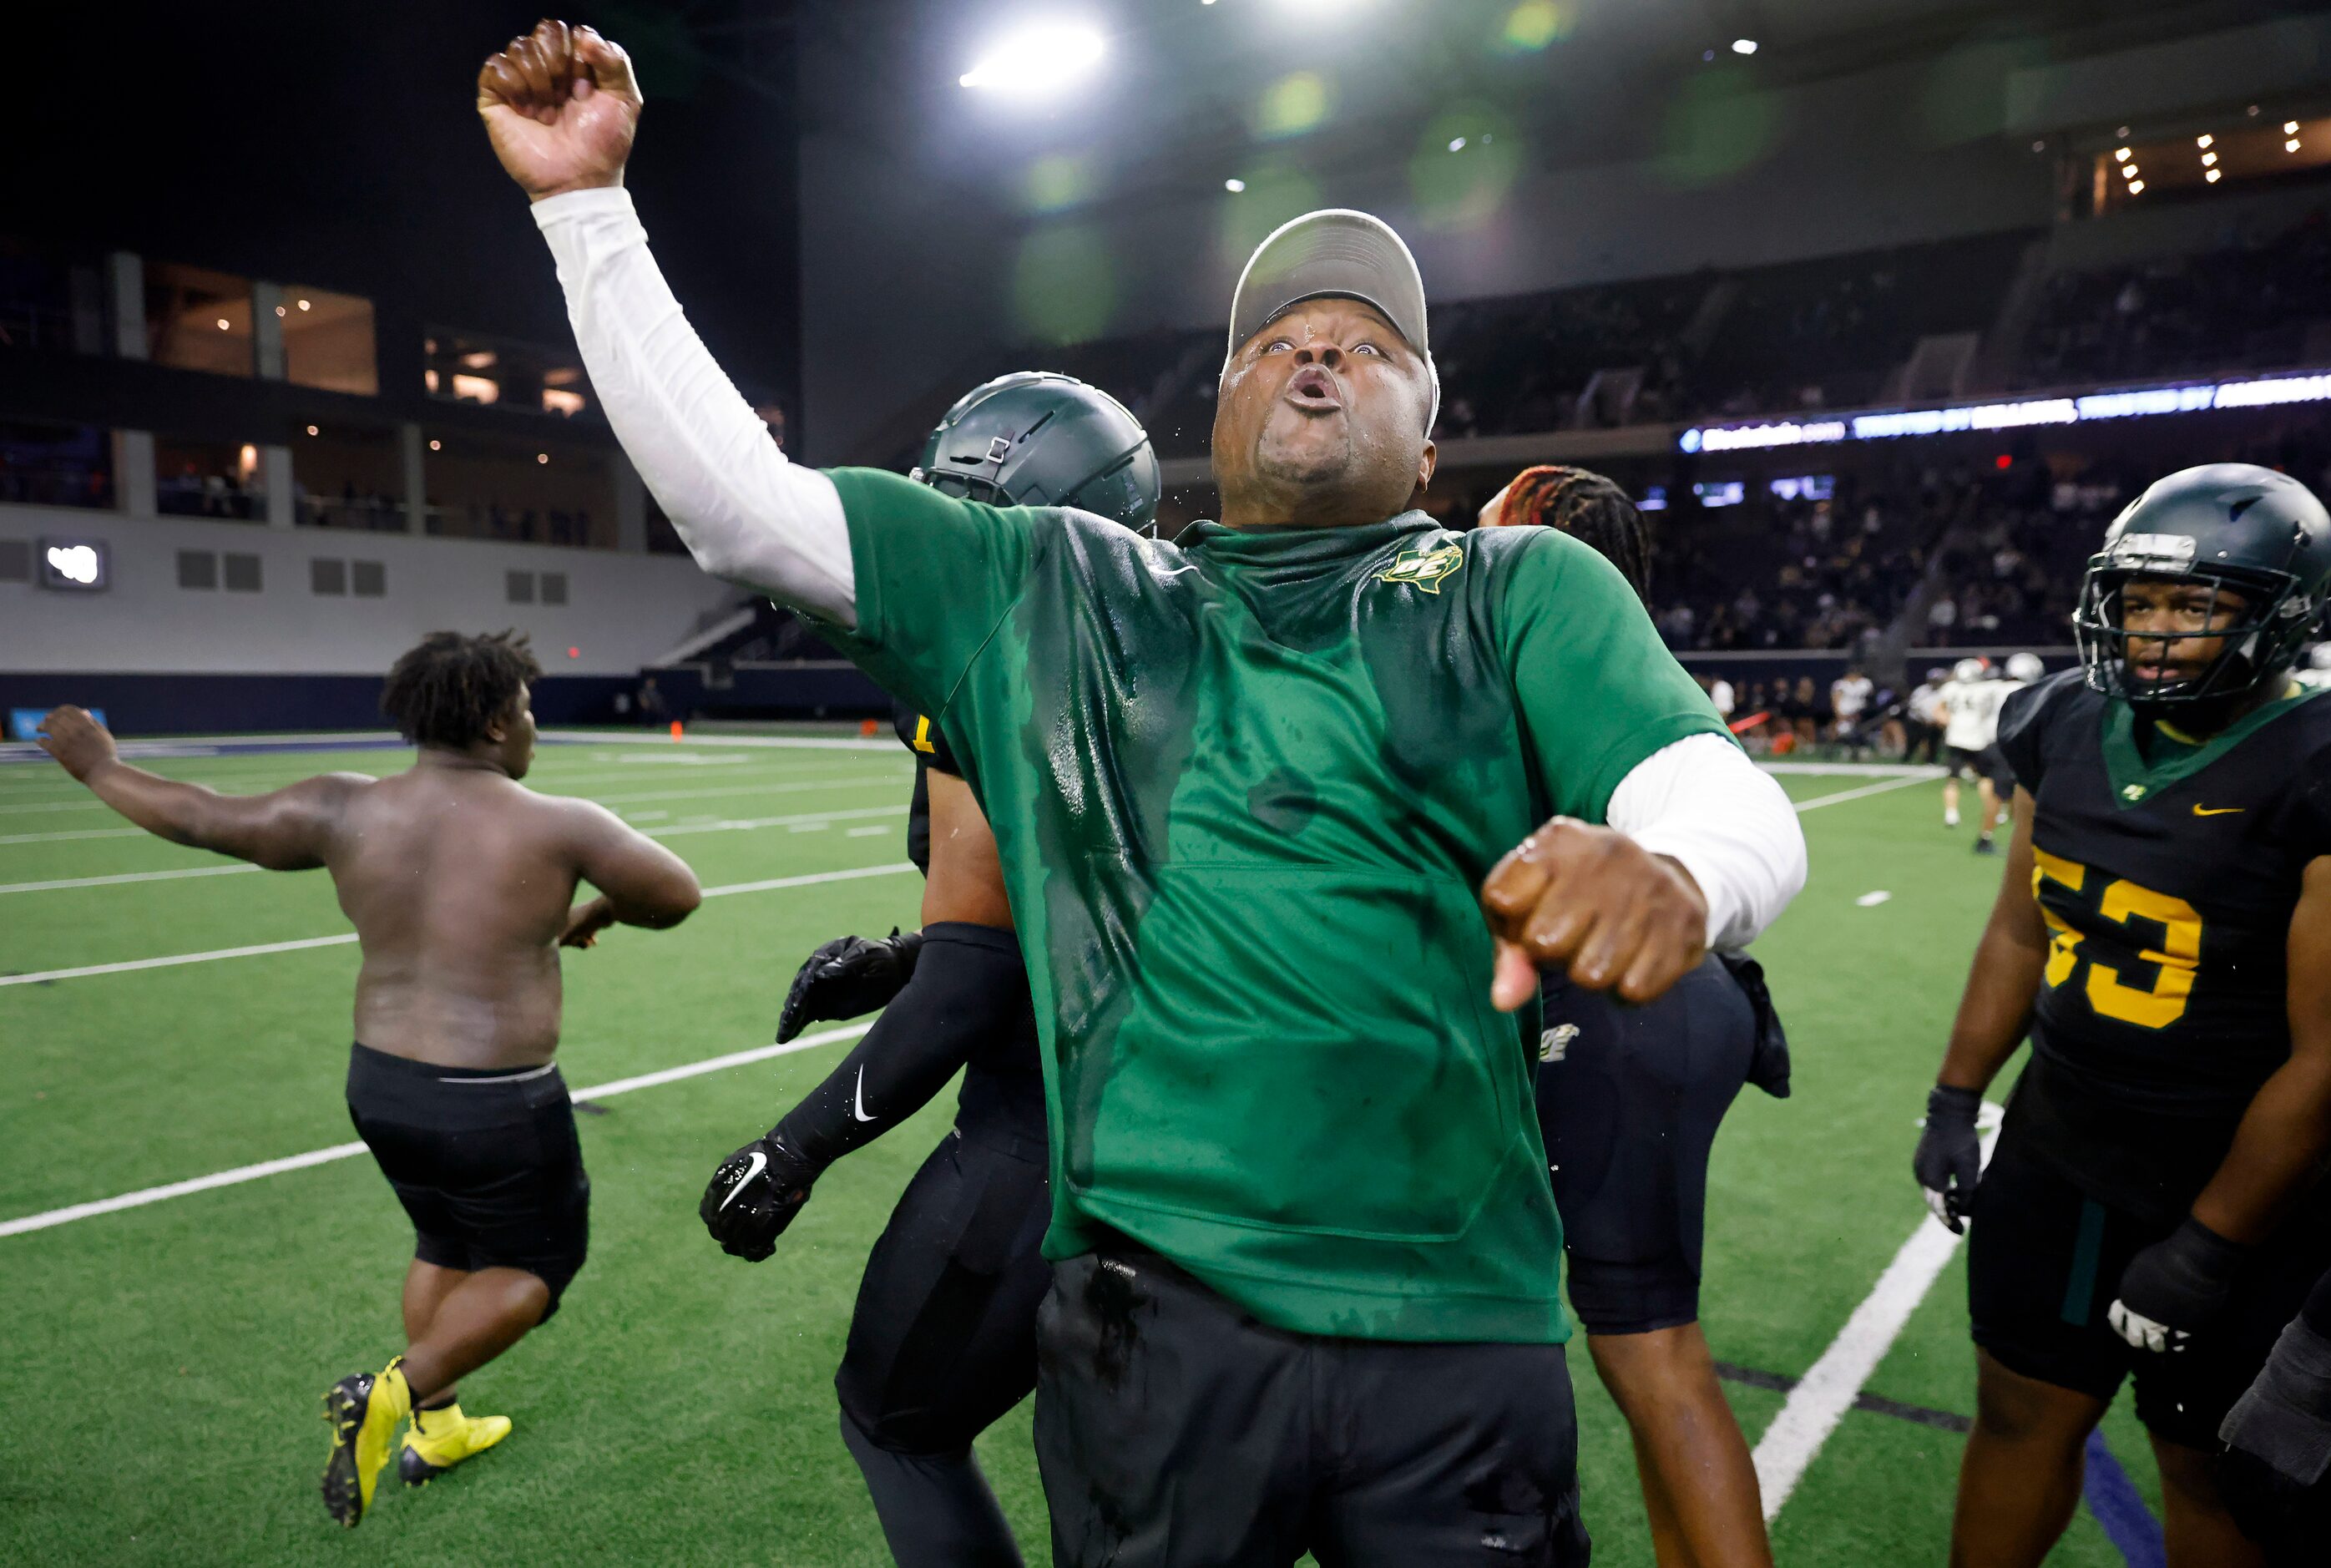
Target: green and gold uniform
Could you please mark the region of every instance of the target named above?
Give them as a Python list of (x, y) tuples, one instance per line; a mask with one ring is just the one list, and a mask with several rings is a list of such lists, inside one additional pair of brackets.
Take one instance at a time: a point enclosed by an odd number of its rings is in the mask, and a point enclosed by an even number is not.
[(1113, 1231), (1153, 1250), (1267, 1326), (1299, 1333), (1379, 1340), (1561, 1343), (1560, 1235), (1536, 1118), (1525, 1021), (1489, 1005), (1491, 944), (1476, 896), (1493, 863), (1552, 813), (1600, 822), (1614, 786), (1640, 762), (1679, 738), (1726, 731), (1617, 573), (1592, 550), (1546, 528), (1451, 534), (1417, 512), (1364, 527), (1240, 532), (1202, 522), (1166, 545), (1074, 510), (988, 508), (872, 470), (837, 470), (854, 565), (858, 628), (837, 636), (881, 684), (942, 724), (995, 830), (1043, 1033), (1053, 1175), (1050, 1258), (1077, 1257)]

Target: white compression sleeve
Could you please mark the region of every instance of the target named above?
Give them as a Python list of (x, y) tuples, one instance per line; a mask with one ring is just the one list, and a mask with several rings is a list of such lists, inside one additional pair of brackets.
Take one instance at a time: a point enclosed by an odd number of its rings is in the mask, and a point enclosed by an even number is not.
[(694, 332), (652, 258), (627, 192), (614, 186), (572, 192), (537, 202), (531, 210), (553, 252), (574, 331), (595, 394), (629, 457), (703, 570), (845, 627), (855, 625), (853, 565), (840, 495), (825, 474), (789, 462)]
[(1723, 736), (1703, 733), (1672, 743), (1640, 764), (1621, 781), (1607, 804), (1606, 822), (1651, 852), (1672, 857), (1692, 876), (1708, 903), (1708, 946), (1730, 950), (1744, 946), (1774, 920), (1804, 884), (1808, 870), (1804, 841), (1793, 805), (1777, 782), (1754, 765), (1736, 746)]

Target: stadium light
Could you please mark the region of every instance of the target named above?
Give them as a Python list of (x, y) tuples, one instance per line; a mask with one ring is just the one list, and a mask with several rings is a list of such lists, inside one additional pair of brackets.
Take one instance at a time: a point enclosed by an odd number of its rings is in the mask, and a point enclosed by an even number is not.
[(1755, 39), (1744, 38), (1736, 39), (1730, 46), (1733, 52), (1743, 56), (1753, 55), (1757, 52), (1758, 44)]
[(1451, 139), (1448, 145), (1448, 149), (1451, 154), (1462, 151), (1467, 145), (1467, 138), (1461, 136)]
[(2203, 154), (2202, 160), (2205, 167), (2213, 167), (2219, 162), (2219, 157), (2213, 152)]
[(2117, 149), (2114, 156), (2118, 162), (2126, 163), (2132, 156), (2132, 149), (2125, 146)]
[(2205, 179), (2208, 183), (2216, 184), (2222, 177), (2222, 171), (2212, 167), (2205, 173)]
[(2300, 149), (2301, 144), (2298, 138), (2293, 138), (2286, 141), (2285, 147), (2287, 153), (2295, 153)]
[(2294, 135), (2300, 129), (2299, 122), (2293, 120), (2286, 122), (2283, 128), (2286, 136)]
[(2196, 147), (2206, 150), (2213, 146), (2214, 138), (2212, 135), (2205, 134), (2197, 138)]
[(227, 318), (220, 318), (216, 319), (216, 327), (223, 331), (231, 329), (231, 323)]
[(437, 439), (432, 439), (429, 443), (429, 449), (433, 451), (442, 450), (442, 441)]
[(2145, 182), (2141, 180), (2132, 180), (2127, 186), (2128, 191), (2132, 195), (2139, 194), (2145, 188)]
[[(1242, 179), (1234, 177), (1224, 180), (1224, 189), (1232, 194), (1242, 194), (1246, 188), (1246, 183)], [(1204, 0), (1204, 3), (1212, 4), (1213, 0)]]
[(1003, 38), (958, 80), (964, 88), (1022, 93), (1045, 93), (1065, 88), (1088, 73), (1106, 52), (1100, 34), (1089, 26), (1070, 23), (1036, 25)]

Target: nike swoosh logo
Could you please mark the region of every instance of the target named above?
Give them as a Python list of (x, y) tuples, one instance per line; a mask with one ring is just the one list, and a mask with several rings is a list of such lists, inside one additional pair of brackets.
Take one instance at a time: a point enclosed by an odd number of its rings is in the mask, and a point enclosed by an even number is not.
[(2235, 814), (2244, 811), (2248, 808), (2208, 808), (2197, 803), (2193, 808), (2193, 813), (2198, 817), (2208, 817), (2224, 814)]
[(876, 1119), (865, 1112), (863, 1105), (863, 1066), (862, 1063), (857, 1074), (855, 1102), (853, 1108), (855, 1119), (861, 1122), (871, 1122)]
[(767, 1155), (756, 1150), (750, 1156), (751, 1165), (747, 1172), (733, 1185), (730, 1192), (719, 1206), (719, 1210), (725, 1210), (750, 1183), (757, 1177), (767, 1164)]

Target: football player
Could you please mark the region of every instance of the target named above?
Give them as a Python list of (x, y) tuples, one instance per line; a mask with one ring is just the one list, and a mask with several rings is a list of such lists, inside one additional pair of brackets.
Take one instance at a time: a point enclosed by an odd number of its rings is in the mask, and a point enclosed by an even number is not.
[(1962, 774), (1972, 773), (1975, 780), (1982, 814), (1974, 851), (1978, 854), (1996, 853), (1993, 834), (2002, 814), (2001, 781), (2004, 765), (1994, 750), (2001, 705), (2014, 689), (1996, 679), (1987, 660), (1972, 657), (1959, 660), (1938, 698), (1946, 717), (1945, 742), (1947, 749), (1949, 774), (1945, 784), (1945, 817), (1946, 828), (1958, 826)]
[[(837, 1381), (844, 1442), (862, 1470), (893, 1557), (905, 1568), (987, 1568), (1023, 1561), (972, 1451), (973, 1440), (1036, 1385), (1036, 1312), (1051, 1277), (1040, 1248), (1050, 1216), (1045, 1111), (1036, 1022), (992, 831), (939, 726), (901, 703), (893, 724), (918, 765), (909, 831), (909, 856), (927, 875), (920, 930), (876, 941), (849, 936), (821, 946), (800, 968), (785, 1001), (776, 1039), (792, 1040), (807, 1022), (888, 1011), (835, 1070), (771, 1129), (722, 1163), (703, 1196), (699, 1213), (725, 1251), (754, 1262), (766, 1258), (831, 1162), (901, 1124), (962, 1071), (956, 1124), (908, 1187), (869, 1258)], [(1147, 531), (1161, 493), (1156, 458), (1140, 423), (1108, 394), (1065, 375), (1026, 372), (985, 384), (958, 401), (932, 432), (913, 478), (947, 492), (995, 504), (1071, 506)]]
[[(2005, 710), (2000, 743), (2017, 779), (2015, 825), (2003, 886), (1975, 957), (1914, 1164), (1931, 1206), (1954, 1228), (1973, 1218), (1968, 1296), (1979, 1366), (1978, 1412), (1961, 1469), (1953, 1561), (1969, 1564), (2038, 1563), (2062, 1530), (2079, 1495), (2084, 1441), (2126, 1377), (2161, 1467), (2169, 1563), (2215, 1568), (2262, 1561), (2228, 1516), (2210, 1462), (2222, 1421), (2331, 1259), (2331, 1216), (2315, 1183), (2331, 1137), (2331, 708), (2291, 679), (2291, 665), (2331, 590), (2331, 518), (2305, 486), (2269, 470), (2224, 463), (2161, 479), (2124, 511), (2088, 567), (2074, 625), (2083, 663), (2015, 697)], [(1988, 1172), (1978, 1181), (1977, 1106), (2027, 1031), (2033, 1044)]]
[[(1786, 1044), (1756, 964), (1741, 954), (1712, 955), (1661, 998), (1636, 1007), (1573, 985), (1559, 970), (1546, 974), (1536, 1104), (1563, 1225), (1571, 1302), (1598, 1372), (1631, 1426), (1654, 1546), (1660, 1568), (1768, 1568), (1772, 1561), (1754, 1461), (1723, 1392), (1698, 1316), (1708, 1157), (1721, 1120), (1746, 1083), (1785, 1098), (1790, 1069)], [(1565, 466), (1528, 469), (1482, 510), (1484, 527), (1552, 526), (1603, 553), (1648, 603), (1650, 551), (1643, 517), (1621, 489), (1601, 474)]]

